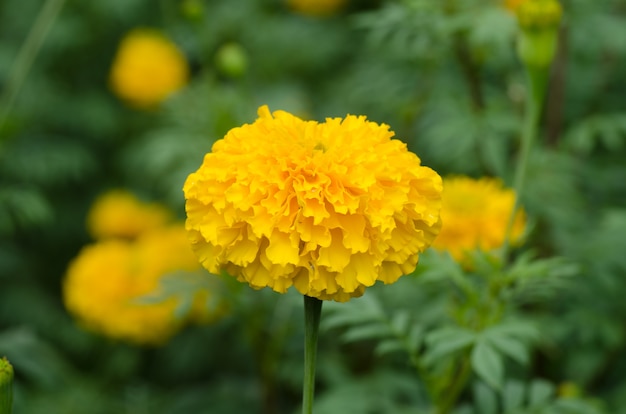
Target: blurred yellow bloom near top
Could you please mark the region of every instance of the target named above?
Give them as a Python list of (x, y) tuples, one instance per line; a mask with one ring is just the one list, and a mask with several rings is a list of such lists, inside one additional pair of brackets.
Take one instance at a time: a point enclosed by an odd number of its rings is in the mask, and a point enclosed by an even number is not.
[(327, 16), (332, 15), (342, 10), (349, 0), (287, 0), (288, 6), (294, 11), (302, 14), (314, 16)]
[(176, 45), (163, 34), (155, 30), (145, 29), (134, 29), (121, 42), (113, 62), (110, 74), (110, 85), (113, 91), (123, 100), (136, 107), (145, 108), (156, 106), (171, 94), (187, 84), (189, 76), (189, 68), (186, 58)]
[(63, 295), (66, 308), (85, 328), (112, 338), (139, 344), (159, 344), (166, 341), (188, 321), (208, 321), (219, 315), (208, 315), (207, 307), (202, 305), (212, 293), (205, 290), (197, 290), (188, 314), (181, 318), (175, 317), (175, 309), (180, 303), (175, 296), (146, 302), (145, 298), (158, 292), (161, 279), (172, 272), (191, 272), (200, 271), (200, 266), (190, 247), (184, 227), (180, 225), (160, 229), (145, 233), (134, 241), (110, 239), (85, 247), (69, 266), (63, 285)]
[(224, 138), (217, 141), (199, 169), (189, 176), (184, 186), (187, 216), (186, 226), (190, 234), (193, 248), (204, 266), (214, 274), (223, 269), (254, 288), (269, 287), (282, 294), (293, 285), (302, 294), (326, 300), (346, 301), (360, 295), (377, 281), (391, 283), (415, 269), (419, 254), (429, 247), (439, 230), (442, 186), (440, 176), (430, 168), (422, 166), (418, 156), (408, 151), (405, 144), (394, 137), (387, 125), (367, 121), (365, 117), (349, 115), (344, 118), (327, 118), (325, 122), (305, 121), (285, 111), (270, 112), (267, 106), (261, 106), (256, 122), (230, 130)]
[[(439, 235), (433, 244), (433, 248), (443, 251), (448, 251), (459, 263), (465, 263), (467, 259), (467, 253), (476, 249), (487, 251), (499, 248), (503, 245), (507, 228), (515, 201), (515, 194), (513, 190), (503, 187), (500, 180), (492, 178), (475, 179), (462, 176), (456, 176), (444, 179), (443, 194), (443, 207), (441, 213), (443, 225)], [(511, 242), (519, 241), (525, 230), (525, 214), (521, 211), (516, 214), (511, 234)]]
[(87, 217), (87, 225), (90, 235), (96, 239), (102, 239), (114, 237), (132, 239), (144, 232), (163, 226), (173, 219), (171, 212), (166, 208), (156, 203), (147, 203), (140, 201), (135, 195), (125, 190), (117, 189), (106, 192), (95, 201), (90, 210)]

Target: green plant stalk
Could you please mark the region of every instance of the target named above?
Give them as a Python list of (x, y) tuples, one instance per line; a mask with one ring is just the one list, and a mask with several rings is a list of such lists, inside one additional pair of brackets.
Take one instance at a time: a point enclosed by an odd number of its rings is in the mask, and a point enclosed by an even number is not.
[(510, 215), (505, 234), (504, 244), (502, 250), (502, 258), (503, 262), (507, 262), (510, 249), (510, 240), (515, 219), (520, 207), (520, 200), (523, 193), (526, 178), (530, 152), (533, 144), (536, 139), (539, 122), (541, 115), (546, 91), (549, 72), (549, 67), (542, 68), (536, 67), (526, 67), (527, 81), (530, 94), (526, 101), (525, 116), (522, 134), (521, 145), (514, 178), (513, 188), (515, 192), (515, 199), (513, 208)]
[(442, 394), (442, 398), (438, 403), (436, 410), (436, 414), (447, 414), (454, 408), (459, 397), (467, 384), (471, 374), (470, 353), (468, 352), (463, 354), (458, 370), (456, 372), (450, 387), (446, 388)]
[(2, 129), (6, 121), (31, 67), (48, 33), (64, 4), (65, 0), (46, 0), (30, 30), (26, 39), (21, 47), (9, 73), (5, 89), (0, 101), (0, 130)]
[(0, 361), (0, 414), (11, 414), (12, 410), (13, 392), (13, 385), (14, 371), (12, 366), (4, 356)]
[(303, 396), (302, 414), (312, 414), (314, 395), (316, 361), (319, 326), (321, 315), (321, 310), (323, 301), (315, 298), (304, 295), (305, 324), (305, 338), (304, 367)]

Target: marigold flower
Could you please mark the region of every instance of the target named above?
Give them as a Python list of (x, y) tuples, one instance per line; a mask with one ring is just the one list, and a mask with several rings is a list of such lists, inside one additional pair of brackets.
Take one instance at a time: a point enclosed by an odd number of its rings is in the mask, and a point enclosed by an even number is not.
[(184, 55), (171, 40), (161, 33), (155, 30), (143, 29), (134, 29), (121, 42), (112, 66), (110, 76), (110, 84), (112, 89), (118, 96), (132, 105), (143, 108), (154, 106), (164, 100), (172, 93), (180, 89), (187, 83), (189, 75), (189, 67)]
[(133, 194), (125, 190), (115, 189), (102, 194), (94, 203), (87, 216), (87, 226), (91, 236), (97, 239), (102, 239), (114, 237), (131, 239), (146, 231), (163, 226), (172, 219), (171, 213), (164, 207), (158, 204), (142, 202)]
[(110, 239), (85, 247), (69, 266), (63, 285), (64, 302), (67, 309), (88, 329), (113, 338), (140, 344), (159, 344), (165, 342), (188, 321), (211, 320), (207, 307), (199, 305), (212, 293), (205, 290), (198, 290), (189, 313), (182, 318), (175, 317), (175, 310), (180, 301), (171, 296), (163, 300), (145, 301), (145, 298), (158, 292), (161, 279), (172, 272), (196, 272), (202, 269), (190, 248), (186, 232), (183, 226), (174, 226), (145, 233), (134, 241)]
[(270, 112), (267, 106), (261, 106), (256, 122), (230, 130), (224, 138), (217, 141), (199, 169), (189, 176), (184, 186), (187, 216), (186, 226), (190, 234), (192, 246), (204, 266), (214, 274), (223, 269), (254, 288), (270, 287), (281, 294), (293, 285), (302, 294), (321, 299), (343, 301), (360, 295), (377, 281), (391, 283), (415, 269), (419, 253), (428, 248), (440, 228), (441, 179), (435, 171), (420, 165), (420, 159), (399, 140), (391, 139), (394, 134), (387, 125), (367, 121), (365, 117), (349, 115), (345, 118), (329, 118), (323, 123), (302, 120), (284, 111)]
[[(476, 249), (488, 251), (501, 247), (504, 243), (506, 231), (515, 201), (515, 194), (513, 190), (504, 188), (500, 180), (493, 178), (474, 179), (469, 177), (457, 176), (444, 179), (443, 192), (443, 205), (441, 213), (443, 224), (440, 234), (432, 245), (436, 250), (448, 251), (458, 262), (467, 263), (467, 253)], [(519, 241), (525, 229), (525, 214), (520, 210), (516, 215), (511, 233), (511, 242)]]
[(314, 16), (327, 16), (335, 14), (343, 8), (346, 4), (348, 0), (287, 0), (287, 3), (290, 8), (295, 11), (302, 14)]

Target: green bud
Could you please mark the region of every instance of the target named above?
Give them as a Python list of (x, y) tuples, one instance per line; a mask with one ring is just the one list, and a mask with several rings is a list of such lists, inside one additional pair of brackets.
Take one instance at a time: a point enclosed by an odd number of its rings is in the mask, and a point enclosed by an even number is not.
[(558, 41), (558, 32), (553, 29), (548, 29), (544, 30), (522, 30), (518, 37), (517, 48), (517, 52), (520, 59), (526, 66), (536, 68), (547, 68), (551, 63), (556, 53)]
[(203, 17), (204, 11), (204, 6), (201, 0), (183, 0), (180, 6), (183, 16), (190, 20), (195, 21), (199, 21)]
[(562, 16), (562, 8), (560, 4), (557, 0), (526, 0), (519, 5), (516, 11), (518, 22), (522, 30), (534, 30), (557, 29), (560, 23)]
[(13, 383), (14, 371), (12, 366), (6, 358), (7, 357), (3, 357), (0, 361), (0, 414), (10, 414), (12, 410), (13, 390)]
[(520, 4), (516, 10), (520, 31), (518, 38), (517, 50), (519, 58), (526, 66), (539, 69), (549, 67), (556, 53), (558, 41), (558, 31), (562, 16), (562, 8), (560, 4), (557, 0), (525, 0)]
[(224, 75), (234, 78), (243, 76), (246, 72), (248, 67), (248, 58), (245, 49), (237, 43), (231, 43), (233, 42), (222, 45), (217, 51), (215, 57), (215, 62), (218, 69)]

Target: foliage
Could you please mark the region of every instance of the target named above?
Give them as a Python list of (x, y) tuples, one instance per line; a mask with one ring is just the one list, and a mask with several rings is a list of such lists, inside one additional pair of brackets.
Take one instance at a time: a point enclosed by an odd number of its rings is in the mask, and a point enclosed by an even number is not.
[[(62, 307), (61, 284), (69, 262), (90, 240), (84, 223), (89, 208), (96, 196), (113, 187), (125, 187), (145, 199), (164, 203), (184, 218), (182, 184), (214, 142), (235, 126), (251, 121), (261, 103), (311, 119), (362, 113), (373, 121), (388, 124), (426, 164), (443, 175), (497, 176), (512, 186), (527, 92), (523, 70), (515, 55), (516, 19), (496, 0), (352, 0), (338, 15), (315, 17), (294, 13), (281, 0), (124, 0), (63, 2), (30, 65), (16, 65), (46, 0), (4, 0), (0, 5), (0, 355), (6, 355), (15, 369), (14, 412), (24, 414), (75, 413), (295, 413), (300, 403), (302, 348), (302, 297), (252, 290), (232, 282), (225, 290), (228, 313), (217, 323), (187, 328), (162, 347), (139, 347), (113, 341), (81, 330)], [(531, 222), (525, 244), (512, 250), (510, 262), (484, 252), (474, 252), (471, 269), (458, 265), (448, 254), (427, 251), (415, 272), (388, 286), (374, 285), (363, 297), (344, 304), (325, 303), (320, 337), (316, 413), (399, 413), (428, 412), (463, 414), (593, 414), (626, 412), (626, 328), (624, 235), (626, 231), (626, 118), (623, 97), (626, 92), (626, 1), (563, 0), (564, 19), (537, 142), (532, 152), (522, 204)], [(156, 27), (177, 43), (188, 59), (192, 70), (190, 83), (156, 109), (144, 110), (127, 107), (108, 87), (109, 71), (120, 39), (136, 27)], [(183, 297), (197, 282), (168, 280), (163, 288)], [(237, 60), (224, 63), (223, 45), (236, 45)]]

